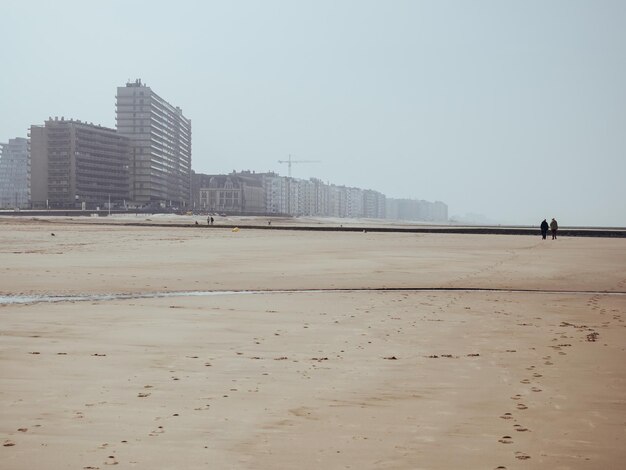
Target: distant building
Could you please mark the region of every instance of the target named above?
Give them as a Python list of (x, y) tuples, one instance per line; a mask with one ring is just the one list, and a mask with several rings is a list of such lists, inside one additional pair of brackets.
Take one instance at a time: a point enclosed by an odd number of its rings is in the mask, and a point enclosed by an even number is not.
[(273, 173), (268, 173), (263, 176), (263, 185), (265, 192), (265, 202), (267, 214), (282, 215), (289, 214), (289, 202), (291, 194), (290, 187), (290, 183), (286, 177), (282, 177)]
[(233, 213), (348, 218), (398, 219), (435, 222), (447, 222), (447, 206), (439, 201), (434, 203), (422, 200), (392, 199), (375, 190), (329, 184), (315, 178), (307, 180), (281, 176), (275, 173), (257, 173), (246, 171), (232, 173), (228, 175), (207, 175), (193, 173), (193, 192), (198, 194), (194, 207), (210, 211)]
[(119, 133), (130, 138), (132, 147), (130, 174), (131, 180), (130, 191), (133, 202), (138, 205), (156, 204), (167, 206), (190, 207), (191, 200), (191, 121), (183, 115), (181, 108), (172, 106), (139, 80), (127, 83), (125, 87), (117, 87), (117, 129)]
[(42, 126), (32, 126), (30, 131), (31, 147), (31, 196), (33, 207), (40, 208), (87, 208), (106, 207), (110, 198), (112, 204), (121, 204), (129, 199), (129, 181), (130, 143), (128, 138), (120, 135), (113, 129), (74, 120), (50, 119)]
[(385, 218), (386, 198), (383, 194), (373, 190), (363, 190), (363, 217), (370, 218)]
[(208, 175), (208, 181), (205, 187), (199, 187), (199, 208), (211, 212), (223, 212), (231, 214), (266, 214), (265, 199), (265, 192), (262, 178), (249, 172), (242, 173), (233, 173), (229, 175)]
[(0, 143), (0, 208), (26, 208), (30, 207), (30, 163), (28, 147), (28, 139), (19, 137), (14, 139), (9, 139), (8, 143), (4, 144)]
[(403, 220), (431, 222), (448, 222), (448, 208), (446, 204), (440, 201), (435, 202), (435, 203), (423, 200), (403, 199), (398, 199), (386, 198), (386, 218), (392, 219)]
[(202, 173), (197, 173), (192, 170), (191, 179), (191, 207), (194, 209), (201, 209), (200, 200), (200, 188), (208, 188), (210, 178), (215, 175), (204, 174)]

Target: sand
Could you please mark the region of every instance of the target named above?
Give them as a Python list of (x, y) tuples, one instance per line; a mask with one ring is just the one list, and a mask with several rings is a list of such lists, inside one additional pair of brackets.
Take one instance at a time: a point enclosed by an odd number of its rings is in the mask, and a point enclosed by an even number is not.
[[(284, 232), (244, 230), (107, 226), (7, 219), (0, 221), (0, 295), (31, 294), (61, 295), (231, 290), (270, 290), (261, 294), (234, 294), (1, 305), (0, 313), (0, 469), (64, 468), (214, 469), (490, 469), (581, 469), (620, 468), (626, 458), (626, 296), (617, 293), (626, 291), (626, 239), (562, 238), (556, 241), (520, 236)], [(498, 291), (435, 290), (379, 291), (378, 287), (502, 289)], [(283, 289), (319, 289), (305, 292), (277, 292)]]

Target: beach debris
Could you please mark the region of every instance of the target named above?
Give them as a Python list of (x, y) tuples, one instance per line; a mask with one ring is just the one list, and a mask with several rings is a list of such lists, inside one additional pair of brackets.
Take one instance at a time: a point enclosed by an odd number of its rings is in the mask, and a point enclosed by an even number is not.
[(51, 233), (51, 236), (55, 236), (55, 233)]
[(440, 356), (434, 355), (430, 355), (426, 357), (430, 358), (437, 358)]
[(383, 357), (383, 359), (390, 360), (395, 360), (399, 359), (395, 356), (390, 356), (388, 357)]
[(28, 430), (28, 428), (18, 428), (18, 431), (21, 432), (27, 432)]
[(328, 357), (322, 357), (320, 358), (315, 357), (311, 358), (311, 360), (320, 362), (323, 361), (327, 361), (328, 359)]
[(137, 396), (141, 398), (143, 398), (147, 397), (151, 395), (151, 393), (145, 392), (139, 392)]
[(471, 353), (466, 355), (469, 357), (477, 357), (481, 355), (478, 353)]
[(234, 232), (238, 232), (241, 230), (237, 227), (235, 227), (230, 231)]
[(95, 353), (93, 354), (92, 355), (92, 356), (99, 357), (105, 357), (106, 355), (107, 354)]
[(586, 338), (588, 342), (593, 342), (597, 341), (599, 334), (600, 333), (594, 332), (591, 333), (586, 335)]
[(32, 351), (34, 352), (29, 352), (29, 354), (34, 355), (38, 355), (41, 353), (37, 351)]
[(281, 357), (274, 358), (274, 360), (288, 360), (288, 357), (283, 356)]

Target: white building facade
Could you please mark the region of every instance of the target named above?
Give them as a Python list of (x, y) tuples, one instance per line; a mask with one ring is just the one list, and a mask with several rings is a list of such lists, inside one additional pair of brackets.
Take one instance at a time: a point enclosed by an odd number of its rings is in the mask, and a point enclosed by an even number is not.
[(131, 166), (130, 196), (133, 202), (138, 205), (158, 204), (162, 206), (190, 207), (191, 194), (191, 120), (184, 116), (181, 108), (173, 106), (156, 94), (153, 90), (139, 80), (127, 83), (125, 87), (118, 87), (116, 112), (117, 132), (130, 138), (132, 147)]

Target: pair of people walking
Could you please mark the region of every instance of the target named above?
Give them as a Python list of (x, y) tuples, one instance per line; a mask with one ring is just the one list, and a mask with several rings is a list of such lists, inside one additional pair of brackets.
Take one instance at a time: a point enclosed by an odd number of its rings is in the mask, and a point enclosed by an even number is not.
[(546, 220), (546, 219), (543, 220), (540, 227), (541, 229), (542, 239), (546, 239), (547, 235), (548, 229), (550, 229), (552, 234), (552, 240), (557, 239), (558, 224), (555, 218), (552, 218), (551, 222), (549, 225)]

